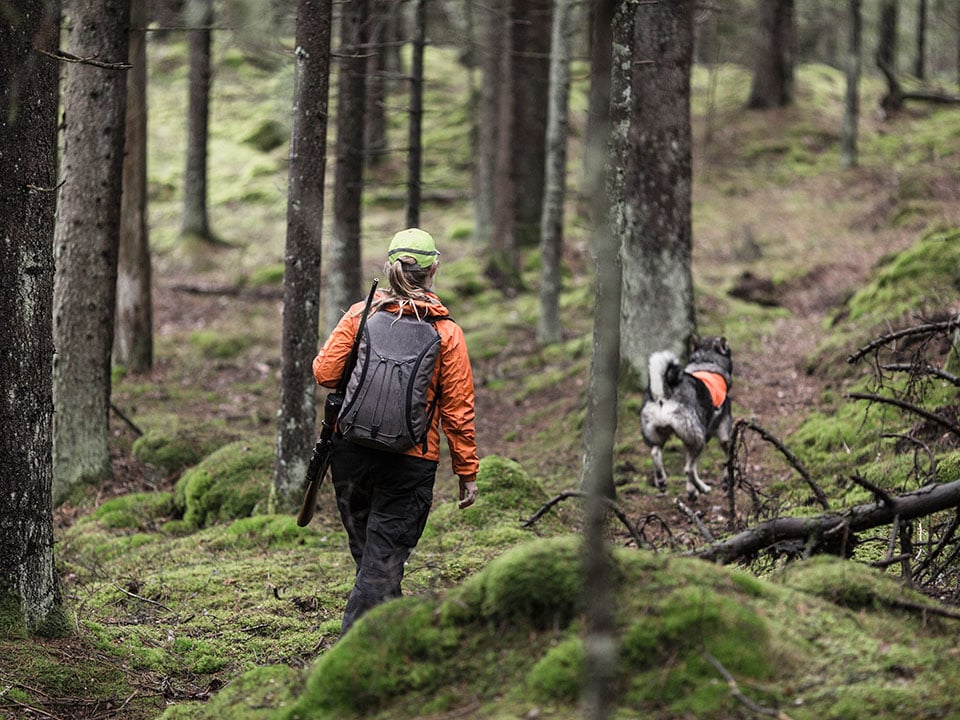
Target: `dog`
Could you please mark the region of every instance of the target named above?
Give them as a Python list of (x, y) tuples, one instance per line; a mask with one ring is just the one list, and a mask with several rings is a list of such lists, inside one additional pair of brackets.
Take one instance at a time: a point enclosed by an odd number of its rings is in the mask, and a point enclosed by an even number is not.
[(729, 391), (732, 385), (733, 367), (730, 348), (725, 337), (691, 338), (688, 364), (684, 368), (674, 352), (666, 350), (653, 353), (649, 359), (649, 384), (641, 409), (641, 430), (644, 441), (650, 447), (654, 465), (654, 483), (661, 492), (665, 491), (667, 474), (663, 464), (662, 447), (675, 434), (685, 446), (686, 491), (689, 499), (695, 502), (701, 493), (709, 493), (712, 489), (698, 476), (697, 461), (710, 437), (717, 437), (726, 452), (730, 442), (733, 428)]

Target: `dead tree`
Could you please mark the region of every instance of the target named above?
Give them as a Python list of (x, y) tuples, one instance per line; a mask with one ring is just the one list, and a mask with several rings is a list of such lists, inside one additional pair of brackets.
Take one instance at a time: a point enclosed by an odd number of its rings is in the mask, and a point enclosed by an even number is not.
[(876, 58), (876, 64), (886, 78), (888, 88), (887, 92), (880, 100), (879, 108), (882, 118), (888, 117), (901, 109), (906, 101), (918, 101), (939, 104), (955, 105), (960, 103), (960, 95), (953, 94), (931, 89), (906, 91), (899, 81), (890, 65), (878, 54)]

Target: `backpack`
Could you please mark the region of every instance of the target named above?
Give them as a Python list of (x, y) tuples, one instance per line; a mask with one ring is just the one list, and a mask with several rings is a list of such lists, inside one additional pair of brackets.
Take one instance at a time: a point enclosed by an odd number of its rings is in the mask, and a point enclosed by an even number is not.
[(440, 337), (434, 323), (449, 317), (419, 317), (380, 311), (369, 316), (363, 329), (357, 359), (349, 379), (342, 409), (338, 419), (338, 427), (343, 437), (359, 445), (401, 453), (421, 443), (426, 452), (427, 435), (440, 394), (439, 383), (434, 398), (428, 404), (427, 393), (441, 349)]

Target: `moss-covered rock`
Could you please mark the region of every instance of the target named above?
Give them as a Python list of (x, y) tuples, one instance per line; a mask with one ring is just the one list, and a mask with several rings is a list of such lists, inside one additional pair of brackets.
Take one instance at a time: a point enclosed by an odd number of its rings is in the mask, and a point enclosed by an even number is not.
[(274, 465), (275, 449), (272, 441), (259, 438), (250, 442), (236, 442), (221, 448), (206, 458), (201, 463), (185, 472), (175, 486), (174, 501), (177, 508), (182, 514), (184, 523), (189, 527), (198, 528), (218, 522), (246, 517), (266, 508), (269, 497)]
[(184, 423), (176, 416), (165, 415), (152, 418), (150, 428), (132, 444), (132, 454), (142, 464), (144, 471), (151, 479), (156, 480), (176, 474), (200, 461), (207, 455), (226, 444), (237, 439), (237, 434), (218, 422), (207, 422), (196, 424)]

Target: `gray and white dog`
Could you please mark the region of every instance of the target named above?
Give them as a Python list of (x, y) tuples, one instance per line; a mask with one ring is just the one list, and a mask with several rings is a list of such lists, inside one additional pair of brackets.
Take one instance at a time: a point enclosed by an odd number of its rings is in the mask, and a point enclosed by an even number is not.
[(641, 428), (644, 441), (650, 446), (654, 464), (654, 483), (663, 492), (666, 487), (667, 474), (663, 464), (662, 447), (673, 434), (684, 444), (686, 458), (684, 470), (688, 497), (695, 501), (700, 493), (708, 493), (712, 488), (700, 479), (697, 470), (697, 461), (710, 437), (717, 437), (726, 451), (731, 438), (732, 426), (731, 405), (728, 392), (732, 384), (733, 369), (730, 349), (725, 337), (714, 337), (692, 338), (688, 365), (683, 367), (678, 357), (671, 351), (654, 352), (649, 359), (649, 386), (641, 410)]

